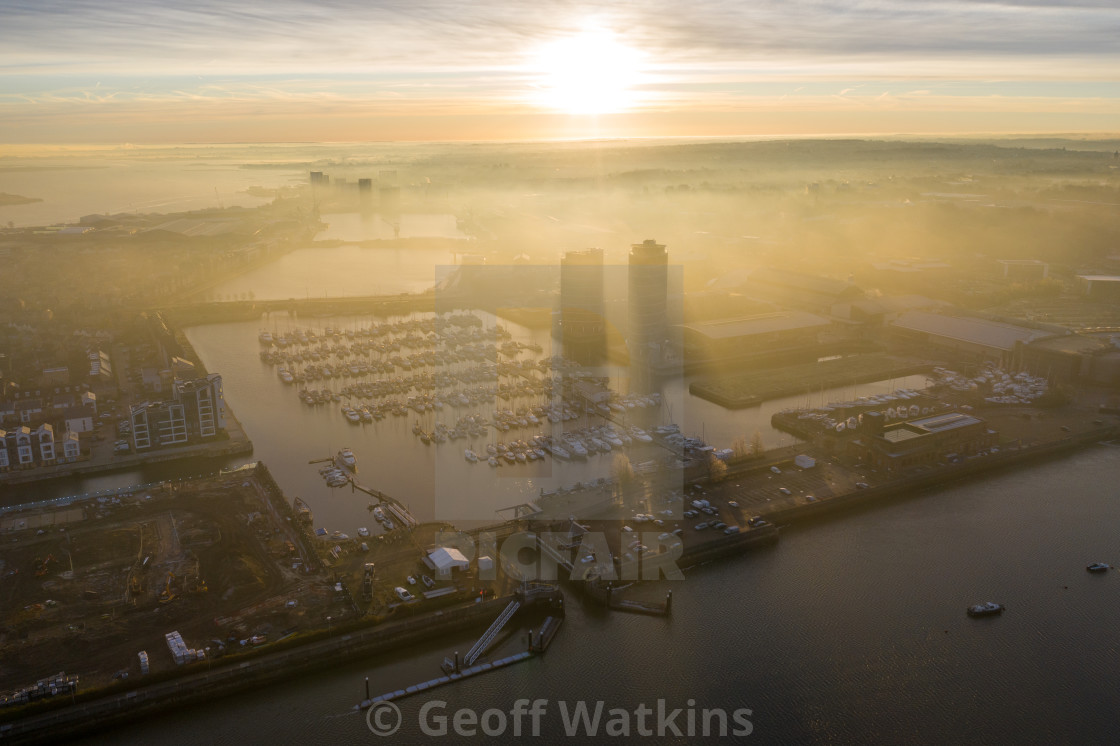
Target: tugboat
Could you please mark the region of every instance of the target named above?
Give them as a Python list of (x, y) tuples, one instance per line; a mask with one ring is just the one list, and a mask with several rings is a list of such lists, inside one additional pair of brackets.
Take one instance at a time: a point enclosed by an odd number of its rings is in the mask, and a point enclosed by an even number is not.
[(1088, 572), (1093, 573), (1104, 572), (1111, 568), (1109, 565), (1104, 563), (1094, 563), (1087, 566), (1086, 568)]
[(990, 601), (985, 603), (969, 606), (967, 610), (967, 614), (972, 617), (977, 617), (1001, 614), (1005, 607), (1003, 605)]

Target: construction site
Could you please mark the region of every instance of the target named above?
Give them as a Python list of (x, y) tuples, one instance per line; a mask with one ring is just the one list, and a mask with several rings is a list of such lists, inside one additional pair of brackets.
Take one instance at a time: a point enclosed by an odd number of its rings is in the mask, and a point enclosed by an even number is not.
[[(0, 692), (8, 705), (21, 704), (20, 693), (42, 677), (60, 672), (79, 677), (78, 691), (100, 688), (126, 679), (172, 672), (188, 661), (212, 660), (322, 624), (324, 615), (346, 616), (348, 610), (290, 518), (290, 509), (257, 468), (186, 482), (167, 482), (141, 490), (0, 514), (0, 673)], [(190, 659), (171, 650), (169, 636), (177, 631)]]

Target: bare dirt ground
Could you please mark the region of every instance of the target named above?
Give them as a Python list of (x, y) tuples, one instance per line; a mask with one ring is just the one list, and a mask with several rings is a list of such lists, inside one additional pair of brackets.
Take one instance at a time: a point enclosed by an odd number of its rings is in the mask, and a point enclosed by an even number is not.
[(209, 650), (213, 658), (254, 635), (274, 639), (297, 629), (320, 626), (338, 600), (324, 575), (305, 572), (307, 558), (299, 558), (287, 518), (268, 504), (267, 494), (251, 475), (162, 486), (152, 491), (57, 508), (7, 514), (0, 518), (0, 691), (16, 688), (61, 670), (81, 676), (81, 688), (110, 683), (119, 671), (139, 676), (138, 651), (147, 650), (152, 672), (175, 669), (163, 635), (178, 629), (189, 647)]

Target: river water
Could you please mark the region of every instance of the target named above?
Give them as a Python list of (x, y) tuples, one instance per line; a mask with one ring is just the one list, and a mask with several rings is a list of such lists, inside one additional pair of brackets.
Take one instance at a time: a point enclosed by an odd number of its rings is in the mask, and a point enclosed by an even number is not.
[[(671, 619), (606, 613), (570, 597), (567, 621), (546, 656), (438, 690), (433, 696), (459, 707), (511, 709), (518, 698), (550, 700), (543, 728), (548, 743), (563, 732), (558, 701), (587, 700), (629, 710), (665, 699), (668, 708), (750, 708), (754, 741), (766, 743), (1112, 743), (1115, 738), (1115, 713), (1120, 712), (1120, 636), (1110, 623), (1120, 615), (1120, 574), (1088, 575), (1083, 568), (1090, 561), (1120, 562), (1119, 449), (1102, 445), (1068, 457), (950, 486), (790, 530), (774, 548), (693, 569), (675, 586)], [(257, 357), (257, 323), (198, 326), (187, 335), (209, 369), (223, 373), (227, 400), (287, 494), (304, 496), (316, 513), (316, 524), (349, 532), (370, 522), (364, 497), (326, 487), (309, 461), (349, 445), (358, 455), (361, 480), (403, 500), (421, 517), (494, 519), (496, 509), (534, 497), (541, 489), (609, 473), (609, 458), (537, 469), (514, 467), (499, 474), (462, 460), (462, 446), (425, 447), (411, 435), (412, 416), (354, 428), (331, 411), (305, 408)], [(352, 662), (242, 695), (159, 715), (94, 739), (113, 743), (306, 742), (378, 742), (352, 708), (368, 675), (375, 694), (433, 678), (444, 655), (470, 647), (473, 635), (465, 634), (395, 654)], [(416, 290), (448, 256), (434, 249), (412, 276), (383, 269), (403, 262), (394, 250), (341, 247), (331, 258), (331, 269), (311, 285), (316, 257), (296, 251), (283, 271), (222, 289), (228, 295), (253, 290), (260, 298), (328, 294), (328, 275), (341, 278), (333, 259), (378, 264), (351, 276), (393, 278), (376, 287), (344, 293)], [(685, 430), (721, 447), (759, 429), (769, 447), (793, 442), (768, 427), (773, 410), (807, 403), (799, 396), (732, 413), (688, 395), (684, 379), (664, 387), (665, 407), (644, 416), (655, 422), (672, 416)], [(216, 463), (172, 466), (8, 489), (0, 499), (13, 503), (141, 483), (219, 468)], [(918, 388), (922, 380), (913, 378), (817, 393), (811, 403), (881, 393), (894, 386)], [(416, 717), (424, 696), (403, 701), (404, 724), (394, 743), (421, 740)], [(1007, 604), (1008, 611), (998, 618), (969, 620), (963, 607), (989, 598)], [(368, 324), (368, 318), (298, 320), (298, 326)], [(542, 334), (507, 324), (517, 339), (548, 345)], [(108, 210), (115, 205), (89, 205), (80, 211)]]
[[(655, 707), (659, 698), (672, 708), (751, 709), (752, 740), (767, 743), (946, 743), (950, 742), (1079, 743), (1110, 742), (1120, 701), (1119, 637), (1109, 622), (1120, 615), (1120, 574), (1088, 575), (1083, 566), (1092, 561), (1120, 562), (1120, 497), (1115, 488), (1120, 449), (1101, 445), (1075, 455), (910, 497), (788, 531), (776, 547), (693, 569), (674, 588), (674, 607), (671, 619), (605, 613), (572, 597), (566, 622), (546, 656), (436, 691), (452, 707), (511, 709), (516, 698), (550, 699), (543, 733), (563, 733), (558, 701), (603, 700), (608, 708)], [(361, 479), (403, 499), (423, 518), (430, 517), (441, 470), (468, 496), (471, 473), (506, 491), (498, 502), (537, 490), (544, 477), (526, 474), (495, 477), (482, 465), (467, 465), (455, 447), (444, 464), (412, 436), (405, 418), (356, 428), (329, 412), (304, 407), (258, 358), (255, 324), (227, 324), (190, 328), (188, 336), (209, 369), (223, 372), (228, 400), (285, 491), (311, 501), (318, 525), (347, 530), (368, 521), (362, 496), (325, 488), (309, 460), (348, 444), (358, 453)], [(367, 675), (375, 694), (433, 678), (444, 655), (470, 647), (472, 635), (465, 634), (393, 655), (356, 661), (235, 697), (173, 712), (117, 730), (101, 739), (121, 743), (204, 743), (212, 740), (343, 743), (376, 741), (353, 708)], [(697, 416), (715, 444), (714, 430), (769, 432), (767, 408), (726, 414), (677, 398), (691, 429)], [(396, 742), (419, 741), (418, 710), (427, 696), (402, 702), (405, 724)], [(964, 606), (990, 599), (1009, 606), (1001, 618), (967, 619)], [(82, 489), (161, 476), (152, 472), (98, 477), (78, 484)], [(813, 401), (866, 395), (889, 383), (815, 394)], [(323, 324), (369, 323), (358, 318), (321, 320)], [(516, 338), (533, 339), (533, 332), (509, 325)], [(796, 398), (772, 406), (806, 403)]]
[(464, 251), (462, 243), (454, 240), (468, 238), (458, 229), (455, 215), (444, 213), (406, 213), (390, 217), (379, 214), (342, 213), (321, 215), (326, 228), (315, 237), (320, 240), (335, 239), (350, 241), (401, 238), (447, 239), (446, 246), (366, 248), (350, 245), (298, 249), (264, 266), (230, 279), (209, 291), (208, 297), (219, 300), (245, 297), (251, 292), (256, 299), (311, 298), (380, 295), (420, 292), (432, 288), (437, 279), (457, 265), (458, 253)]
[[(511, 709), (518, 698), (549, 699), (543, 734), (556, 736), (564, 732), (558, 701), (603, 700), (608, 708), (669, 707), (751, 709), (752, 740), (767, 743), (944, 743), (953, 742), (1074, 743), (1110, 742), (1120, 701), (1119, 637), (1109, 622), (1120, 614), (1120, 575), (1090, 576), (1083, 567), (1093, 561), (1120, 562), (1120, 496), (1113, 485), (1120, 470), (1120, 449), (1100, 445), (1076, 455), (901, 499), (788, 531), (778, 546), (694, 569), (675, 585), (671, 619), (605, 613), (572, 597), (565, 625), (546, 656), (442, 689), (431, 695), (458, 707)], [(465, 464), (455, 448), (444, 466), (412, 437), (404, 420), (359, 427), (299, 403), (258, 358), (254, 324), (229, 324), (192, 328), (187, 334), (209, 368), (223, 371), (228, 399), (287, 494), (302, 494), (314, 507), (317, 523), (345, 530), (367, 520), (364, 498), (324, 488), (309, 460), (348, 443), (358, 454), (362, 480), (404, 499), (423, 517), (439, 504), (421, 495), (436, 488), (441, 468), (468, 493), (471, 471), (515, 495), (533, 492), (541, 476), (492, 477), (485, 466)], [(472, 635), (464, 634), (440, 642), (344, 665), (228, 699), (184, 709), (112, 732), (113, 743), (203, 743), (211, 740), (344, 743), (377, 741), (353, 710), (367, 675), (375, 694), (433, 678), (444, 655), (470, 647)], [(706, 403), (678, 402), (679, 411), (698, 411), (711, 441), (713, 427), (765, 429), (768, 416), (762, 409), (725, 414), (721, 425)], [(419, 741), (418, 710), (428, 696), (403, 701), (404, 725), (395, 742)], [(965, 617), (964, 606), (991, 599), (1009, 606), (1001, 617), (977, 620)], [(821, 393), (813, 397), (841, 399), (873, 392), (879, 384)], [(322, 324), (365, 323), (363, 319), (333, 319)], [(531, 339), (533, 333), (510, 325), (516, 337)]]
[[(510, 710), (518, 698), (550, 700), (542, 731), (550, 743), (564, 732), (558, 701), (597, 700), (628, 710), (664, 699), (670, 708), (749, 708), (754, 731), (749, 740), (765, 743), (968, 743), (1075, 744), (1115, 742), (1115, 713), (1120, 710), (1120, 667), (1116, 666), (1118, 637), (1111, 623), (1120, 613), (1120, 576), (1086, 574), (1085, 563), (1120, 559), (1120, 499), (1113, 485), (1120, 466), (1120, 449), (1100, 446), (1074, 456), (911, 497), (787, 532), (776, 547), (697, 568), (675, 585), (671, 619), (603, 613), (572, 598), (566, 623), (546, 656), (401, 702), (405, 724), (394, 743), (419, 742), (418, 708), (431, 697), (457, 708)], [(352, 710), (368, 675), (375, 694), (435, 677), (442, 656), (470, 646), (470, 634), (378, 659), (360, 660), (232, 698), (176, 711), (113, 732), (113, 743), (283, 742), (350, 743), (379, 741)], [(1009, 608), (1001, 617), (977, 620), (965, 617), (964, 606), (991, 598)]]

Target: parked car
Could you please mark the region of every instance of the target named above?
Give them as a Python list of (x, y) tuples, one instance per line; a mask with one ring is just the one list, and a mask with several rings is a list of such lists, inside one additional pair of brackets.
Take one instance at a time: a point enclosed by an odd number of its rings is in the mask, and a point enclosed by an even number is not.
[(707, 529), (710, 525), (706, 522), (701, 522), (703, 523), (696, 524), (694, 527), (695, 530), (700, 531)]
[(409, 591), (402, 587), (396, 587), (395, 592), (397, 596), (401, 601), (406, 602), (414, 600), (414, 597)]

